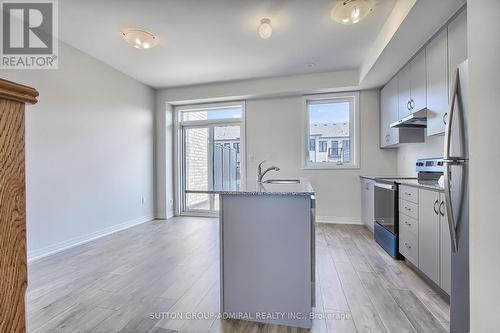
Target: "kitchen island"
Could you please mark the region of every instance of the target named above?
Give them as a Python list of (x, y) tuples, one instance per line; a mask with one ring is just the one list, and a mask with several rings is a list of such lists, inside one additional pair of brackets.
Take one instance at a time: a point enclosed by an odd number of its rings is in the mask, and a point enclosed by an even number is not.
[(220, 209), (219, 213), (220, 245), (220, 291), (221, 313), (227, 318), (232, 318), (307, 328), (312, 326), (311, 312), (314, 305), (315, 288), (314, 219), (315, 205), (314, 190), (308, 181), (301, 180), (297, 183), (255, 183), (244, 186), (234, 186), (204, 190), (185, 191), (189, 193), (206, 193), (219, 195)]

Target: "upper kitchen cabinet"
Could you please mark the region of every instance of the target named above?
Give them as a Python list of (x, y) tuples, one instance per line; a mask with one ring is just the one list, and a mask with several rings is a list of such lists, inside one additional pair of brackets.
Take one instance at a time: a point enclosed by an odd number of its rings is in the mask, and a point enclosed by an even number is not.
[(448, 31), (448, 63), (449, 83), (450, 88), (452, 84), (453, 76), (454, 72), (458, 65), (467, 59), (467, 14), (466, 10), (464, 10), (450, 22), (447, 29)]
[(398, 101), (399, 118), (401, 119), (413, 113), (426, 108), (426, 68), (425, 49), (424, 49), (414, 57), (397, 75), (398, 81), (398, 85), (399, 103)]
[(410, 103), (411, 113), (419, 111), (426, 108), (427, 104), (426, 97), (426, 58), (425, 49), (421, 50), (410, 63)]
[(427, 97), (427, 136), (445, 133), (449, 100), (449, 88), (452, 84), (453, 73), (459, 64), (467, 59), (467, 23), (466, 10), (463, 10), (460, 14), (455, 17), (426, 47), (426, 73), (427, 87), (426, 91)]
[(398, 84), (398, 107), (399, 119), (403, 118), (410, 114), (411, 114), (410, 101), (411, 97), (410, 90), (410, 63), (408, 63), (405, 67), (404, 66), (396, 76)]
[(447, 39), (447, 30), (443, 29), (426, 47), (426, 70), (427, 82), (426, 86), (427, 100), (427, 136), (444, 133), (446, 122), (446, 116), (448, 109), (448, 62)]
[(381, 90), (380, 111), (380, 148), (392, 148), (396, 147), (401, 143), (411, 143), (424, 142), (424, 130), (421, 128), (391, 128), (390, 124), (399, 121), (399, 113), (398, 108), (400, 97), (398, 90), (398, 83), (399, 75), (390, 80)]
[(398, 144), (399, 142), (399, 129), (390, 127), (390, 124), (398, 120), (398, 84), (397, 77), (395, 77), (387, 83), (385, 87), (382, 88), (381, 93), (380, 132), (380, 143), (381, 147), (386, 147)]

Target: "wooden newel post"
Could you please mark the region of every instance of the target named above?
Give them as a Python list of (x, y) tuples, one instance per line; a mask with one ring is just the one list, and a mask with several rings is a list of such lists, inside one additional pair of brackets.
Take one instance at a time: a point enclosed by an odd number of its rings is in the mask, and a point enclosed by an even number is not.
[(0, 79), (0, 332), (26, 332), (25, 315), (25, 295), (27, 284), (26, 224), (25, 199), (25, 103), (36, 104), (38, 93), (35, 89), (8, 81)]

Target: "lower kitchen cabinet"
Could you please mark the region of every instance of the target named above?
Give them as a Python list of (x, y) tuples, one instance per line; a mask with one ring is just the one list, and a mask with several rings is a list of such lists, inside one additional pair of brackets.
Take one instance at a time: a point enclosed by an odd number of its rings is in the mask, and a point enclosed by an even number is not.
[(419, 236), (419, 269), (428, 277), (437, 284), (439, 285), (440, 273), (440, 217), (439, 213), (440, 197), (439, 192), (419, 189), (419, 226), (418, 230)]
[(362, 205), (362, 221), (373, 233), (374, 229), (374, 185), (375, 181), (372, 179), (362, 178), (361, 181)]
[(413, 188), (412, 192), (409, 187), (401, 186), (399, 204), (400, 211), (399, 222), (399, 250), (402, 255), (445, 292), (450, 294), (451, 280), (451, 244), (444, 200), (444, 194), (437, 191)]
[(412, 232), (410, 227), (404, 225), (400, 226), (399, 233), (399, 250), (402, 255), (410, 262), (414, 265), (418, 267), (419, 257), (419, 252), (418, 235)]

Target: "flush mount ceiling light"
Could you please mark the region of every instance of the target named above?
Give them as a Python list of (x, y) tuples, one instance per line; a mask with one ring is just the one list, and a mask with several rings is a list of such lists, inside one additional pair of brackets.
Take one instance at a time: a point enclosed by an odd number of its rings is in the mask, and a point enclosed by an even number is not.
[(267, 39), (270, 37), (271, 37), (273, 30), (271, 24), (271, 20), (268, 18), (264, 18), (259, 22), (261, 22), (260, 27), (259, 25), (258, 32), (259, 34), (262, 39)]
[(352, 24), (357, 23), (366, 17), (370, 13), (372, 12), (375, 4), (375, 0), (339, 0), (333, 8), (331, 12), (331, 18), (337, 22), (343, 24)]
[(155, 46), (159, 43), (159, 37), (150, 32), (146, 31), (136, 28), (126, 28), (121, 31), (121, 35), (126, 42), (135, 48), (140, 49), (147, 49), (151, 48)]

